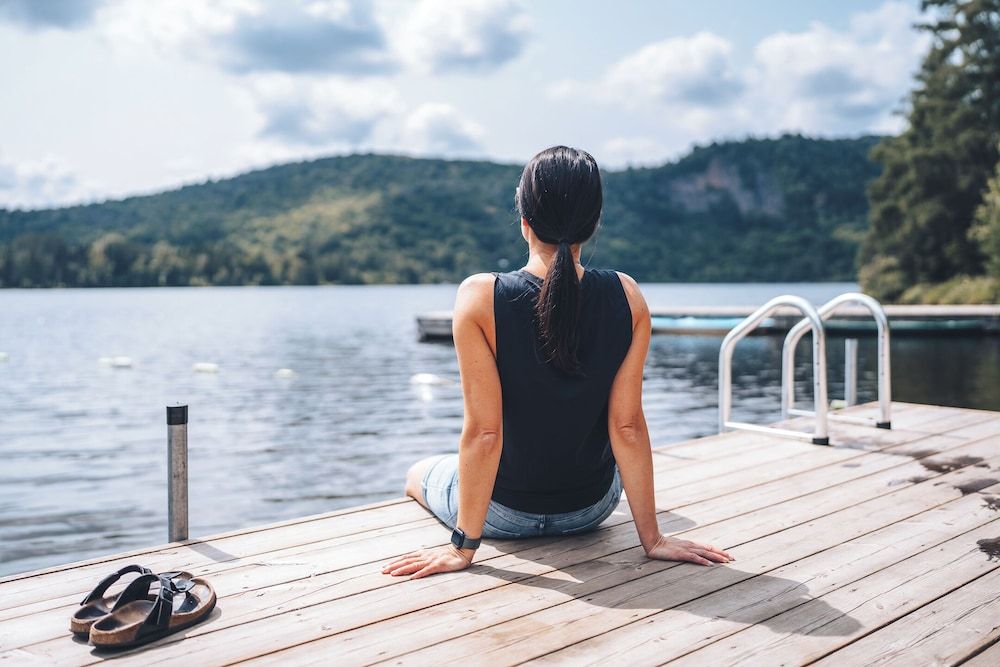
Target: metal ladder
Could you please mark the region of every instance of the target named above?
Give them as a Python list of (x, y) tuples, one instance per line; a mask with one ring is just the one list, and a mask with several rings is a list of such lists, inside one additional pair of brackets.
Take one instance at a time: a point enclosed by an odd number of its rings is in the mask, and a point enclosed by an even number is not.
[[(841, 294), (820, 307), (818, 311), (821, 320), (825, 321), (844, 305), (857, 304), (867, 309), (875, 320), (877, 331), (877, 382), (879, 409), (879, 419), (855, 417), (847, 415), (829, 415), (828, 419), (874, 426), (885, 429), (891, 429), (890, 327), (884, 309), (876, 299), (864, 294), (855, 292)], [(790, 416), (812, 416), (814, 411), (795, 409), (794, 364), (795, 350), (801, 338), (813, 328), (813, 323), (808, 319), (803, 319), (787, 333), (782, 352), (782, 418), (786, 420)], [(845, 344), (845, 386), (846, 402), (849, 406), (856, 401), (856, 367), (857, 339), (846, 339)]]
[[(879, 428), (890, 428), (891, 389), (889, 351), (889, 324), (883, 308), (877, 300), (861, 293), (845, 293), (829, 301), (818, 310), (806, 299), (792, 295), (783, 295), (770, 300), (742, 321), (727, 334), (720, 347), (719, 364), (719, 433), (731, 429), (739, 429), (810, 440), (815, 444), (829, 445), (828, 419), (874, 425)], [(781, 403), (782, 417), (787, 419), (790, 415), (815, 417), (815, 427), (812, 433), (777, 427), (764, 426), (731, 420), (732, 400), (732, 355), (736, 344), (756, 328), (769, 314), (783, 306), (790, 306), (800, 311), (805, 317), (786, 334), (782, 352), (782, 378)], [(826, 334), (824, 322), (842, 306), (853, 302), (867, 308), (875, 320), (878, 334), (878, 395), (881, 415), (876, 420), (842, 415), (829, 415), (826, 368)], [(814, 409), (810, 411), (794, 408), (794, 354), (798, 343), (804, 335), (812, 330), (813, 351), (812, 358), (814, 394)], [(849, 404), (856, 393), (856, 340), (848, 338), (845, 368), (845, 385)]]
[[(827, 393), (825, 343), (825, 330), (822, 319), (813, 305), (804, 298), (791, 295), (783, 295), (770, 300), (747, 317), (726, 335), (720, 347), (719, 364), (719, 433), (731, 429), (740, 429), (790, 437), (809, 439), (815, 444), (829, 444), (827, 424)], [(776, 427), (763, 426), (742, 422), (731, 421), (732, 397), (732, 358), (734, 347), (769, 315), (782, 306), (794, 307), (802, 313), (813, 328), (813, 372), (815, 413), (816, 419), (814, 433), (809, 433)]]

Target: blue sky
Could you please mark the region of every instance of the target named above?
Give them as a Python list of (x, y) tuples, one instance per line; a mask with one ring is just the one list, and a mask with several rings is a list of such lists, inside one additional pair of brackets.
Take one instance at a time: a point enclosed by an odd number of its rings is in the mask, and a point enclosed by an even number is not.
[(5, 94), (0, 110), (0, 207), (42, 207), (155, 191), (281, 162), (326, 155), (369, 151), (521, 162), (548, 145), (563, 143), (587, 148), (606, 167), (658, 163), (679, 157), (696, 143), (796, 131), (815, 136), (847, 136), (900, 130), (899, 108), (928, 42), (910, 26), (919, 17), (917, 0), (806, 2), (769, 0), (739, 1), (451, 0), (169, 0), (0, 0), (0, 82)]

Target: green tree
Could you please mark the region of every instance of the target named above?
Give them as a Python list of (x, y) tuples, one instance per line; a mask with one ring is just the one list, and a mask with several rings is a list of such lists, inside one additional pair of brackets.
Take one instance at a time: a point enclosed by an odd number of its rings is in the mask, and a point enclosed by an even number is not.
[(979, 243), (981, 250), (986, 258), (986, 270), (995, 279), (1000, 280), (1000, 163), (998, 163), (993, 176), (990, 180), (982, 203), (977, 211), (975, 223), (969, 234), (973, 240)]
[(865, 289), (883, 299), (895, 300), (912, 284), (942, 282), (957, 275), (982, 273), (983, 257), (979, 246), (968, 232), (991, 170), (998, 160), (997, 144), (1000, 139), (1000, 0), (923, 0), (922, 8), (933, 16), (929, 22), (916, 26), (931, 33), (932, 43), (909, 99), (908, 127), (900, 136), (885, 139), (872, 150), (873, 159), (884, 166), (882, 174), (869, 187), (871, 227), (859, 253), (859, 277)]

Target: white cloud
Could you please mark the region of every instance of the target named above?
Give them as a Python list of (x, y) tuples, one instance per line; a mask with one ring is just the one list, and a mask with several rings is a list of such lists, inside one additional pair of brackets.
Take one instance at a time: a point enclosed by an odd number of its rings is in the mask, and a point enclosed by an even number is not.
[(250, 78), (246, 101), (260, 118), (257, 142), (243, 151), (254, 164), (300, 156), (363, 150), (442, 156), (472, 155), (481, 152), (480, 141), (485, 133), (480, 125), (468, 119), (451, 104), (425, 103), (412, 107), (405, 105), (394, 88), (383, 80), (358, 80), (335, 77), (319, 79), (281, 75), (264, 75)]
[(277, 72), (323, 75), (334, 74), (365, 75), (392, 71), (396, 65), (380, 25), (376, 22), (371, 2), (338, 0), (289, 0), (279, 3), (256, 0), (219, 0), (209, 3), (198, 0), (175, 0), (153, 3), (142, 0), (124, 0), (109, 9), (104, 24), (111, 43), (143, 48), (151, 44), (169, 54), (208, 60), (232, 73)]
[(31, 30), (36, 30), (52, 28), (66, 30), (76, 29), (90, 23), (104, 0), (0, 0), (0, 21), (7, 21)]
[(115, 47), (145, 49), (151, 46), (168, 56), (182, 55), (196, 59), (213, 48), (212, 44), (214, 37), (233, 31), (239, 14), (257, 12), (261, 7), (252, 0), (217, 0), (213, 2), (204, 2), (200, 0), (179, 0), (151, 3), (140, 0), (122, 0), (109, 6), (102, 17), (101, 29), (109, 44)]
[(905, 2), (887, 2), (876, 10), (852, 15), (847, 30), (839, 31), (817, 22), (802, 32), (779, 32), (763, 38), (753, 49), (753, 58), (743, 64), (734, 58), (732, 45), (722, 37), (706, 32), (663, 40), (644, 46), (608, 67), (600, 77), (591, 81), (565, 80), (552, 85), (548, 92), (555, 100), (585, 98), (644, 117), (659, 116), (667, 133), (683, 133), (687, 140), (761, 132), (799, 131), (824, 135), (865, 132), (894, 132), (900, 130), (902, 122), (893, 112), (912, 85), (912, 76), (928, 46), (926, 35), (915, 34), (911, 26), (920, 16), (915, 8)]
[(762, 40), (755, 49), (752, 87), (759, 121), (782, 129), (829, 133), (865, 129), (881, 132), (898, 131), (902, 121), (891, 114), (912, 85), (912, 76), (928, 45), (926, 35), (915, 34), (910, 25), (919, 17), (917, 11), (908, 3), (888, 2), (876, 10), (852, 15), (847, 31), (836, 31), (820, 23), (814, 23), (805, 31), (797, 33), (776, 33)]
[(418, 71), (431, 72), (462, 71), (481, 71), (493, 69), (517, 57), (523, 50), (530, 30), (528, 17), (521, 2), (513, 0), (420, 0), (396, 30), (396, 49), (400, 57)]
[(661, 164), (661, 156), (666, 152), (665, 147), (657, 141), (645, 136), (630, 136), (628, 137), (615, 137), (604, 142), (600, 150), (594, 153), (600, 164), (617, 165), (631, 165), (635, 166)]
[(379, 123), (397, 113), (400, 103), (395, 89), (383, 81), (357, 81), (341, 78), (314, 79), (284, 75), (267, 75), (253, 78), (250, 83), (250, 96), (261, 118), (260, 136), (265, 139), (300, 146), (354, 148), (366, 145), (371, 141)]
[(484, 134), (484, 130), (480, 125), (465, 118), (451, 105), (439, 103), (427, 103), (419, 106), (406, 116), (400, 132), (401, 145), (408, 151), (417, 153), (444, 156), (465, 155), (480, 151), (480, 141)]
[(681, 108), (715, 107), (738, 96), (743, 88), (743, 79), (732, 63), (732, 46), (729, 41), (709, 32), (701, 32), (689, 37), (676, 37), (649, 44), (613, 63), (596, 81), (563, 80), (551, 86), (548, 93), (554, 98), (569, 98), (580, 95), (606, 103), (624, 106), (631, 109), (644, 109), (651, 105)]
[(80, 180), (73, 169), (63, 160), (52, 155), (38, 160), (20, 162), (0, 156), (0, 208), (33, 208), (74, 203), (95, 199), (98, 191), (93, 185)]
[(709, 32), (701, 32), (689, 37), (671, 38), (645, 46), (612, 66), (605, 75), (602, 83), (606, 93), (627, 100), (641, 99), (695, 106), (711, 106), (726, 102), (740, 93), (743, 84), (731, 61), (732, 46), (729, 41)]

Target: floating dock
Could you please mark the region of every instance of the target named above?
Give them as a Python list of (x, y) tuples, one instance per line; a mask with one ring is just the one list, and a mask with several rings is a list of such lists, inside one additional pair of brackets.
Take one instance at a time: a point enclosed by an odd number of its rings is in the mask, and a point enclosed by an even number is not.
[[(0, 580), (0, 664), (87, 665), (113, 658), (114, 664), (253, 665), (347, 665), (534, 664), (723, 665), (958, 665), (981, 667), (1000, 665), (1000, 413), (894, 402), (891, 431), (831, 421), (831, 446), (819, 446), (743, 430), (655, 448), (656, 503), (663, 532), (724, 547), (737, 558), (732, 564), (708, 566), (649, 560), (640, 548), (626, 501), (593, 533), (569, 537), (484, 541), (471, 569), (414, 580), (380, 574), (384, 563), (413, 549), (446, 543), (451, 532), (418, 504), (405, 498), (12, 576)], [(106, 655), (70, 637), (67, 621), (84, 594), (104, 575), (127, 563), (140, 563), (161, 571), (185, 569), (210, 579), (219, 594), (218, 607), (206, 622), (137, 650)], [(875, 404), (841, 410), (858, 416), (876, 416)], [(795, 419), (784, 425), (807, 429), (808, 419)]]
[[(987, 334), (1000, 335), (1000, 305), (888, 305), (884, 307), (894, 335), (945, 334)], [(756, 310), (756, 306), (684, 306), (680, 307), (651, 307), (653, 333), (662, 334), (723, 336), (743, 319)], [(869, 311), (855, 306), (849, 306), (838, 310), (836, 316), (827, 322), (827, 330), (832, 333), (855, 334), (874, 334), (875, 330)], [(433, 311), (417, 316), (418, 334), (422, 340), (438, 340), (451, 339), (452, 311)], [(754, 334), (784, 333), (803, 318), (799, 312), (785, 307), (766, 320), (755, 330)]]

